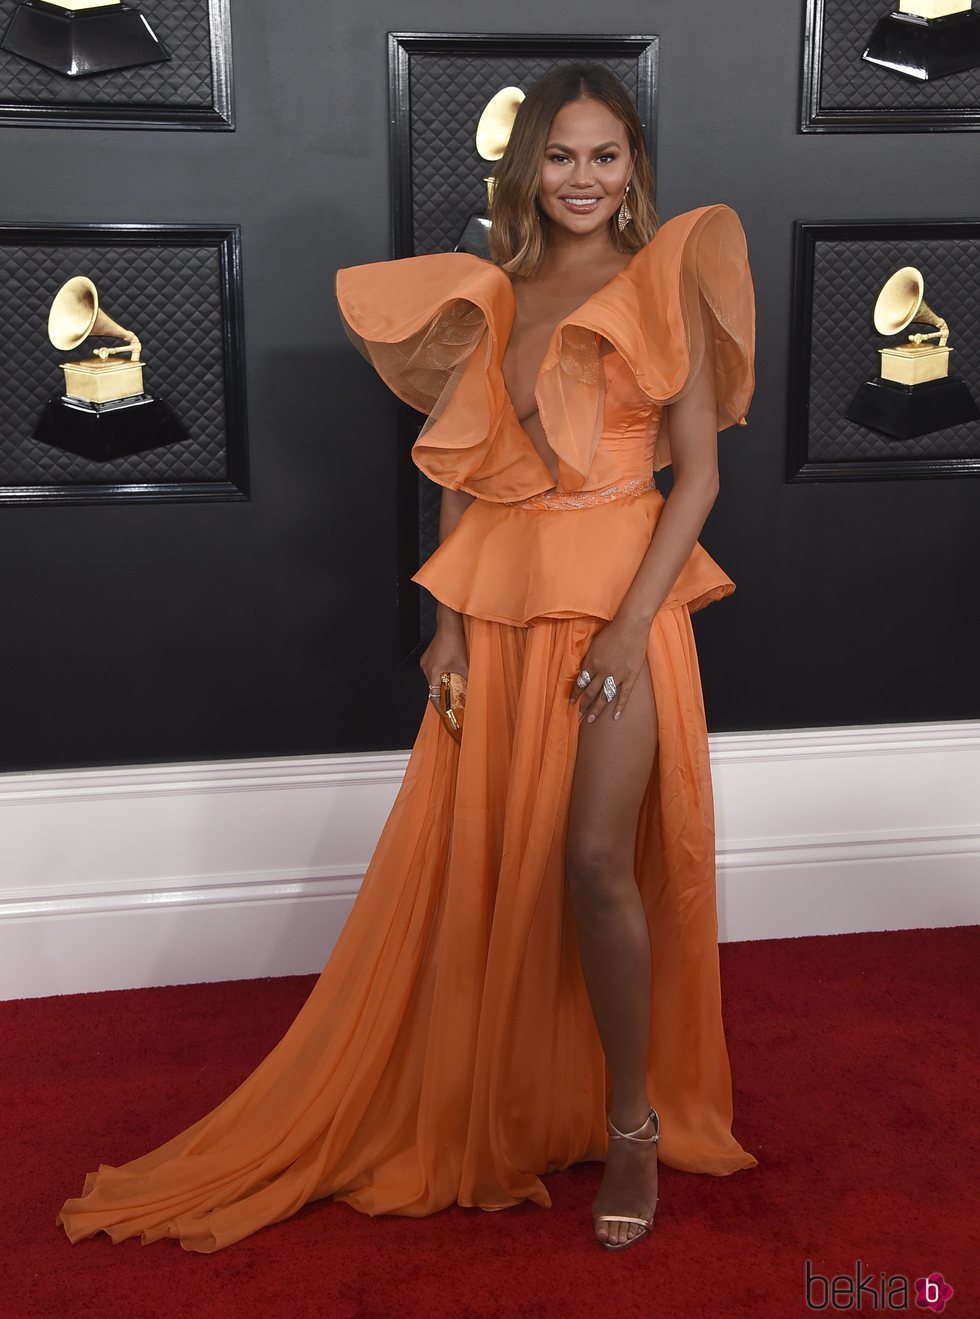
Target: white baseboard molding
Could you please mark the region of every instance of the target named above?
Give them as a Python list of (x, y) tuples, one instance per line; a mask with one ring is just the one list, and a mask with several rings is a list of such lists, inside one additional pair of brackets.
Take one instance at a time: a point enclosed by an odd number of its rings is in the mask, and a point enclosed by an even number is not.
[[(0, 775), (0, 999), (319, 972), (339, 934), (404, 773), (407, 751)], [(720, 938), (725, 941), (980, 923), (980, 725), (979, 721), (719, 734), (710, 737), (716, 812)]]

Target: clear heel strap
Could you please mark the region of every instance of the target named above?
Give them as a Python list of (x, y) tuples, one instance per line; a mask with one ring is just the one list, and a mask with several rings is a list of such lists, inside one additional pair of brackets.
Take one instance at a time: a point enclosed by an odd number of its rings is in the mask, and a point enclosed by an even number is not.
[[(658, 1143), (660, 1136), (660, 1120), (659, 1115), (655, 1109), (651, 1107), (646, 1118), (639, 1128), (629, 1133), (619, 1131), (607, 1116), (607, 1122), (609, 1129), (610, 1139), (626, 1139), (646, 1143)], [(651, 1119), (654, 1123), (654, 1130), (653, 1134), (645, 1136), (638, 1135)]]

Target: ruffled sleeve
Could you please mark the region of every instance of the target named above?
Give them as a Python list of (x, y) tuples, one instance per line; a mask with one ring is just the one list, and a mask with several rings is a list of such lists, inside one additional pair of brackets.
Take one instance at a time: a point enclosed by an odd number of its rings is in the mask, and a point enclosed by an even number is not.
[[(661, 259), (650, 262), (647, 271), (641, 262), (640, 279), (647, 278), (651, 309), (663, 308), (668, 323), (671, 352), (651, 355), (637, 379), (646, 394), (667, 406), (685, 395), (701, 367), (705, 352), (705, 336), (711, 334), (714, 351), (714, 373), (718, 432), (734, 424), (744, 425), (755, 384), (755, 302), (745, 234), (735, 210), (721, 204), (686, 213), (663, 225)], [(670, 463), (669, 410), (663, 416), (657, 447), (655, 470)]]
[(486, 285), (479, 259), (465, 253), (444, 253), (342, 268), (336, 272), (336, 295), (345, 330), (392, 391), (417, 411), (429, 414), (458, 368), (475, 350), (486, 332), (493, 290)]
[(524, 444), (509, 422), (501, 377), (494, 368), (513, 320), (513, 297), (507, 277), (494, 264), (466, 252), (430, 254), (345, 268), (336, 272), (335, 291), (345, 331), (392, 391), (407, 404), (428, 416), (411, 450), (416, 466), (438, 484), (496, 501), (517, 499), (548, 488), (548, 473), (531, 446)]
[[(664, 407), (684, 396), (702, 365), (707, 333), (713, 337), (718, 431), (736, 423), (743, 426), (754, 389), (755, 303), (745, 235), (737, 214), (725, 204), (713, 204), (671, 217), (613, 280), (558, 326), (543, 362), (538, 383), (538, 399), (547, 437), (564, 465), (562, 488), (577, 489), (586, 481), (602, 431), (603, 381), (599, 355), (600, 336), (608, 339), (632, 369), (639, 387), (650, 400)], [(669, 409), (662, 415), (653, 470), (670, 464)]]

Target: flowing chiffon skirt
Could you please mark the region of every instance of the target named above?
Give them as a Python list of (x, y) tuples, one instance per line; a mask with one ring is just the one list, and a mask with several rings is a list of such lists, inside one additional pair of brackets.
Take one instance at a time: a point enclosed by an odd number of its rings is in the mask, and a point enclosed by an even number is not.
[[(188, 1251), (216, 1252), (312, 1201), (331, 1196), (366, 1214), (428, 1215), (454, 1203), (495, 1211), (528, 1200), (551, 1207), (541, 1175), (605, 1155), (608, 1074), (581, 971), (573, 912), (564, 884), (563, 852), (579, 725), (567, 698), (592, 636), (605, 620), (588, 617), (543, 619), (525, 628), (464, 615), (470, 664), (463, 743), (454, 742), (427, 701), (406, 773), (349, 916), (322, 973), (284, 1037), (234, 1092), (200, 1120), (158, 1148), (120, 1167), (101, 1165), (87, 1176), (81, 1197), (66, 1201), (56, 1219), (73, 1243), (104, 1230), (115, 1242), (138, 1235), (142, 1244), (173, 1237)], [(661, 608), (651, 628), (648, 650), (659, 724), (658, 752), (639, 814), (635, 860), (653, 950), (648, 1092), (662, 1119), (661, 1161), (676, 1169), (722, 1175), (757, 1164), (732, 1136), (731, 1077), (722, 1024), (716, 913), (713, 803), (702, 692), (689, 609)]]

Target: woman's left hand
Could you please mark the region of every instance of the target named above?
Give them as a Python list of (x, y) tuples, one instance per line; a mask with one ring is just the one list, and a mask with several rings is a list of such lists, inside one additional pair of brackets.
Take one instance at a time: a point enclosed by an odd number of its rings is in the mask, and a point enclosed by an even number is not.
[[(578, 712), (579, 722), (584, 718), (591, 722), (609, 707), (613, 708), (615, 718), (619, 718), (628, 701), (631, 690), (645, 662), (650, 625), (642, 620), (637, 621), (616, 617), (595, 634), (580, 666), (591, 675), (591, 680), (585, 688), (577, 687), (577, 675), (573, 682), (570, 703), (579, 700)], [(602, 686), (607, 675), (612, 675), (617, 687), (617, 693), (611, 702), (607, 701)]]

